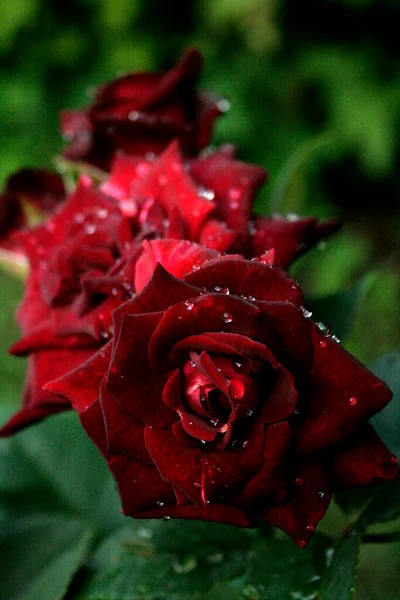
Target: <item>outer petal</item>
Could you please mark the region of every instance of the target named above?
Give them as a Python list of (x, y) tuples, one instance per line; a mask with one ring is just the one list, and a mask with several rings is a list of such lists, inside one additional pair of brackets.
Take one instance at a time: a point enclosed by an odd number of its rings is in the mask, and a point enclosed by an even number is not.
[(32, 355), (29, 360), (28, 374), (24, 393), (23, 406), (0, 430), (0, 436), (10, 435), (23, 428), (54, 414), (70, 408), (70, 402), (62, 395), (53, 395), (47, 392), (45, 384), (54, 378), (59, 377), (87, 359), (91, 354), (93, 350), (85, 348), (72, 351), (63, 349), (39, 352)]
[(155, 374), (149, 363), (148, 356), (148, 346), (150, 337), (156, 328), (162, 317), (162, 313), (150, 313), (137, 315), (123, 315), (119, 336), (115, 344), (108, 375), (107, 389), (115, 398), (123, 410), (149, 424), (159, 427), (165, 427), (169, 426), (178, 419), (176, 413), (163, 404), (162, 396), (167, 377), (165, 373)]
[(258, 261), (249, 261), (227, 257), (222, 260), (215, 260), (199, 269), (192, 272), (186, 271), (185, 280), (193, 285), (205, 288), (210, 291), (215, 290), (215, 286), (228, 289), (229, 293), (261, 301), (280, 301), (290, 302), (300, 307), (303, 301), (301, 292), (296, 282), (283, 272), (276, 268)]
[(322, 334), (315, 326), (313, 332), (314, 360), (312, 368), (312, 374), (308, 388), (304, 390), (300, 399), (300, 412), (303, 419), (296, 429), (296, 434), (299, 451), (308, 453), (333, 444), (345, 439), (356, 429), (362, 421), (382, 409), (390, 401), (392, 394), (386, 384), (374, 375), (363, 365), (336, 342)]
[[(77, 361), (81, 363), (76, 369), (68, 371), (65, 375), (46, 383), (44, 390), (62, 397), (68, 400), (76, 411), (80, 413), (87, 409), (90, 405), (98, 399), (101, 382), (108, 368), (112, 347), (112, 343), (110, 342), (85, 362)], [(73, 352), (69, 351), (69, 354), (74, 355), (76, 351)]]
[(124, 455), (120, 454), (115, 454), (110, 459), (108, 464), (111, 471), (117, 482), (119, 493), (121, 498), (124, 515), (134, 515), (138, 511), (161, 508), (164, 504), (168, 505), (176, 503), (174, 492), (170, 484), (161, 478), (156, 468)]
[(397, 478), (399, 474), (397, 458), (390, 452), (370, 425), (364, 424), (337, 448), (332, 449), (332, 456), (330, 462), (331, 474), (335, 487), (348, 487), (373, 485)]
[(289, 499), (282, 503), (275, 504), (262, 513), (262, 517), (271, 524), (285, 531), (300, 547), (304, 548), (312, 536), (316, 525), (325, 514), (331, 499), (331, 494), (327, 478), (323, 468), (318, 462), (311, 460), (299, 466), (296, 475), (296, 480), (298, 484), (293, 486), (289, 493)]
[(252, 237), (252, 249), (253, 255), (257, 256), (272, 248), (275, 250), (275, 265), (283, 269), (287, 269), (294, 260), (296, 258), (315, 245), (321, 239), (330, 235), (339, 229), (341, 223), (336, 219), (327, 220), (319, 222), (314, 217), (304, 218), (299, 217), (291, 218), (286, 218), (280, 215), (274, 215), (273, 217), (261, 218), (256, 219), (254, 226), (254, 234)]
[(263, 464), (260, 469), (243, 490), (232, 502), (249, 510), (249, 506), (255, 513), (262, 509), (273, 501), (282, 500), (281, 495), (285, 492), (287, 473), (288, 469), (286, 463), (288, 447), (291, 437), (291, 428), (287, 422), (282, 422), (266, 427), (264, 444), (263, 459)]

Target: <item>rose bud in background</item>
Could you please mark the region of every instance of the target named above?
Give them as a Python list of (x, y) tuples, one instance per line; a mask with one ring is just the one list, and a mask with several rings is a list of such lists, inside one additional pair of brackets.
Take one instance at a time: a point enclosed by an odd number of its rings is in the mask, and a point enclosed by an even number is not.
[(190, 48), (183, 55), (175, 67), (166, 73), (135, 73), (124, 76), (98, 88), (93, 104), (89, 108), (79, 111), (64, 110), (61, 116), (61, 129), (63, 136), (70, 142), (63, 154), (68, 160), (88, 162), (107, 171), (117, 150), (121, 150), (129, 154), (143, 156), (147, 153), (159, 154), (173, 139), (179, 139), (185, 154), (194, 155), (210, 142), (214, 120), (227, 109), (227, 102), (207, 92), (196, 92), (195, 87), (201, 71), (202, 56), (196, 49)]

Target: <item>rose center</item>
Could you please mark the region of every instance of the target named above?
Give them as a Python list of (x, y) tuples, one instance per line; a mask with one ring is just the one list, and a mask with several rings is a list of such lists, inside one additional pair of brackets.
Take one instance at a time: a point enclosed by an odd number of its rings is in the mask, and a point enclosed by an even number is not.
[(203, 441), (218, 441), (220, 445), (226, 446), (229, 442), (233, 430), (243, 426), (253, 413), (258, 403), (258, 387), (251, 375), (250, 367), (244, 362), (237, 360), (233, 357), (210, 355), (205, 352), (199, 354), (192, 352), (183, 369), (184, 379), (184, 386), (183, 393), (185, 401), (186, 411), (181, 411), (182, 425), (188, 434)]

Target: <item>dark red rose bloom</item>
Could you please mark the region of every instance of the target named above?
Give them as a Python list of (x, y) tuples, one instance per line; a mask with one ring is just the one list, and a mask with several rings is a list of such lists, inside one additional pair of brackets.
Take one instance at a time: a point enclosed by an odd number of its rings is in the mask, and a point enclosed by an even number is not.
[(116, 150), (122, 150), (128, 154), (144, 156), (148, 152), (157, 154), (163, 150), (172, 139), (179, 139), (185, 154), (194, 155), (209, 143), (215, 119), (226, 110), (227, 102), (206, 92), (196, 92), (195, 87), (201, 71), (201, 54), (192, 47), (184, 53), (176, 67), (166, 73), (135, 73), (114, 80), (98, 89), (93, 104), (85, 111), (63, 111), (61, 118), (61, 129), (64, 136), (71, 142), (64, 152), (64, 156), (71, 160), (88, 162), (107, 170)]
[[(69, 400), (79, 413), (82, 425), (106, 457), (119, 489), (125, 514), (140, 518), (182, 518), (214, 521), (248, 527), (263, 519), (285, 531), (303, 548), (328, 507), (332, 491), (345, 487), (378, 483), (397, 477), (397, 459), (391, 455), (367, 420), (388, 403), (392, 395), (388, 387), (307, 318), (300, 289), (288, 275), (272, 265), (231, 255), (219, 256), (217, 252), (185, 241), (155, 240), (144, 242), (144, 250), (136, 265), (136, 295), (114, 311), (114, 338), (82, 366), (44, 387), (47, 391)], [(154, 270), (154, 255), (159, 263)]]
[(30, 208), (44, 216), (50, 214), (65, 197), (65, 191), (62, 179), (58, 174), (43, 170), (35, 169), (23, 169), (10, 176), (7, 180), (4, 191), (0, 195), (0, 247), (8, 249), (16, 249), (17, 245), (15, 240), (10, 236), (13, 232), (27, 225), (26, 214)]

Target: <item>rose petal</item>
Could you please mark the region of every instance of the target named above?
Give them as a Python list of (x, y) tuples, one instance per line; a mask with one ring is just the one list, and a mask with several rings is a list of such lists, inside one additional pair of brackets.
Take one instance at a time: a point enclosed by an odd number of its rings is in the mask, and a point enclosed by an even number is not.
[(349, 487), (371, 485), (375, 485), (398, 477), (399, 473), (397, 459), (388, 449), (371, 426), (367, 424), (360, 427), (338, 447), (333, 450), (330, 466), (335, 487)]
[(248, 261), (226, 257), (226, 259), (214, 261), (193, 272), (188, 272), (184, 280), (193, 285), (212, 291), (217, 287), (227, 288), (230, 294), (259, 300), (290, 302), (300, 307), (302, 303), (302, 295), (296, 283), (287, 275), (274, 267), (255, 261)]
[(148, 345), (150, 337), (162, 318), (162, 313), (147, 313), (149, 314), (123, 315), (118, 339), (115, 343), (112, 357), (109, 368), (107, 389), (115, 398), (123, 410), (147, 423), (160, 427), (168, 426), (178, 419), (174, 411), (170, 410), (162, 401), (163, 389), (167, 380), (166, 374), (155, 375), (148, 361)]
[(299, 466), (296, 473), (296, 480), (298, 484), (293, 486), (290, 492), (290, 499), (282, 503), (275, 504), (260, 515), (268, 522), (286, 532), (301, 548), (305, 547), (312, 536), (316, 526), (326, 512), (331, 498), (331, 494), (327, 478), (323, 468), (318, 462), (310, 460)]
[(207, 331), (222, 331), (226, 330), (250, 337), (254, 337), (257, 327), (258, 309), (250, 303), (235, 297), (213, 294), (192, 299), (190, 304), (181, 303), (170, 307), (164, 314), (149, 343), (149, 361), (155, 371), (167, 363), (170, 348), (182, 338)]
[(348, 437), (351, 432), (355, 430), (363, 419), (368, 418), (383, 408), (390, 401), (392, 394), (386, 384), (374, 375), (353, 356), (346, 351), (341, 345), (323, 334), (315, 326), (312, 331), (314, 352), (313, 373), (307, 391), (303, 393), (299, 409), (302, 416), (302, 421), (296, 429), (297, 444), (300, 452), (307, 453), (333, 444)]
[[(64, 375), (45, 384), (44, 389), (52, 394), (55, 394), (68, 400), (76, 411), (80, 413), (87, 409), (90, 405), (98, 399), (100, 386), (103, 377), (106, 372), (108, 367), (112, 349), (112, 343), (110, 342), (85, 362), (77, 361), (82, 363), (77, 368), (70, 370)], [(75, 354), (76, 350), (68, 354)]]

